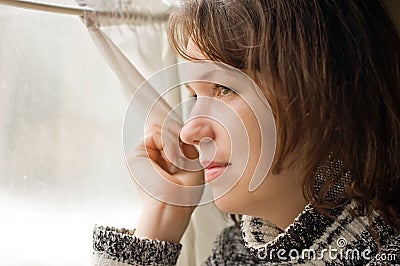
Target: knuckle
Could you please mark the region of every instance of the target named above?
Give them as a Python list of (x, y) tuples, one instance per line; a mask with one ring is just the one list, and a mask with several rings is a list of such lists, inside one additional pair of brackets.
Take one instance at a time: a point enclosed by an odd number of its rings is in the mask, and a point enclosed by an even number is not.
[(155, 124), (150, 124), (146, 129), (145, 133), (148, 134), (159, 132), (161, 128), (159, 125)]

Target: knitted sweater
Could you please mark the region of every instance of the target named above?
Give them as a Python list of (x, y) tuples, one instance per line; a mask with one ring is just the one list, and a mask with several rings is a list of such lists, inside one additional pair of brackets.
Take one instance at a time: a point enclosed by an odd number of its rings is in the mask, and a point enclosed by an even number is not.
[[(372, 222), (375, 234), (381, 244), (379, 249), (372, 234), (368, 229), (368, 219), (362, 216), (355, 218), (349, 213), (356, 207), (353, 203), (341, 209), (332, 212), (333, 217), (328, 218), (315, 210), (311, 205), (307, 205), (304, 210), (284, 232), (267, 221), (255, 217), (243, 216), (240, 228), (235, 226), (225, 228), (215, 242), (214, 247), (210, 255), (203, 265), (333, 265), (400, 265), (400, 234), (385, 222), (376, 212), (373, 217)], [(94, 258), (95, 265), (175, 265), (180, 252), (181, 244), (155, 240), (141, 239), (134, 236), (132, 231), (107, 227), (95, 227), (93, 236)]]

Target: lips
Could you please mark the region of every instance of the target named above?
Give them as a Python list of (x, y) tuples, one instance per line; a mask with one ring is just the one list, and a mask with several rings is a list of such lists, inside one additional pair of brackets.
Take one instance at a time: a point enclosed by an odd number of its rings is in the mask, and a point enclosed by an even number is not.
[(202, 161), (201, 164), (205, 169), (205, 182), (209, 183), (211, 182), (221, 175), (230, 164), (225, 162), (216, 162)]

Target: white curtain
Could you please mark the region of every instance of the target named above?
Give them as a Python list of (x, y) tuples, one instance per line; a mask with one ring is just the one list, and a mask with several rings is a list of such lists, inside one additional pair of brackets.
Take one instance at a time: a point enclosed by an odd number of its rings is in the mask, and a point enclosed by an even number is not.
[[(76, 17), (32, 11), (0, 6), (0, 196), (0, 225), (2, 232), (0, 265), (91, 265), (91, 232), (95, 224), (134, 228), (140, 210), (140, 202), (125, 165), (122, 148), (122, 136), (123, 120), (129, 97), (100, 53), (81, 20)], [(103, 29), (146, 78), (166, 66), (176, 63), (177, 58), (169, 48), (164, 24), (138, 26), (126, 25), (107, 27)], [(198, 209), (183, 239), (184, 248), (179, 261), (179, 265), (199, 265), (209, 253), (216, 234), (227, 223), (212, 204)], [(106, 7), (112, 10), (116, 4), (126, 7), (134, 7), (141, 11), (159, 12), (169, 8), (161, 0), (147, 1), (86, 1), (95, 8)], [(76, 5), (72, 0), (58, 0), (57, 4)], [(208, 223), (200, 222), (211, 217), (215, 224), (211, 228)], [(176, 95), (168, 100), (173, 103), (179, 101), (180, 95)]]

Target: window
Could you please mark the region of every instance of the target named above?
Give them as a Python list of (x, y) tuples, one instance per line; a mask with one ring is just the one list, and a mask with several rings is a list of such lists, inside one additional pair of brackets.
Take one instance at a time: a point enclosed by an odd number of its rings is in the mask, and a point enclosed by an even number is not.
[[(81, 21), (76, 17), (46, 13), (0, 6), (1, 47), (0, 54), (0, 204), (2, 239), (0, 246), (0, 265), (90, 265), (92, 249), (92, 230), (94, 223), (133, 228), (140, 209), (140, 201), (125, 165), (122, 148), (122, 131), (124, 114), (129, 100), (120, 87), (119, 82), (98, 51)], [(75, 4), (64, 0), (57, 3)]]

